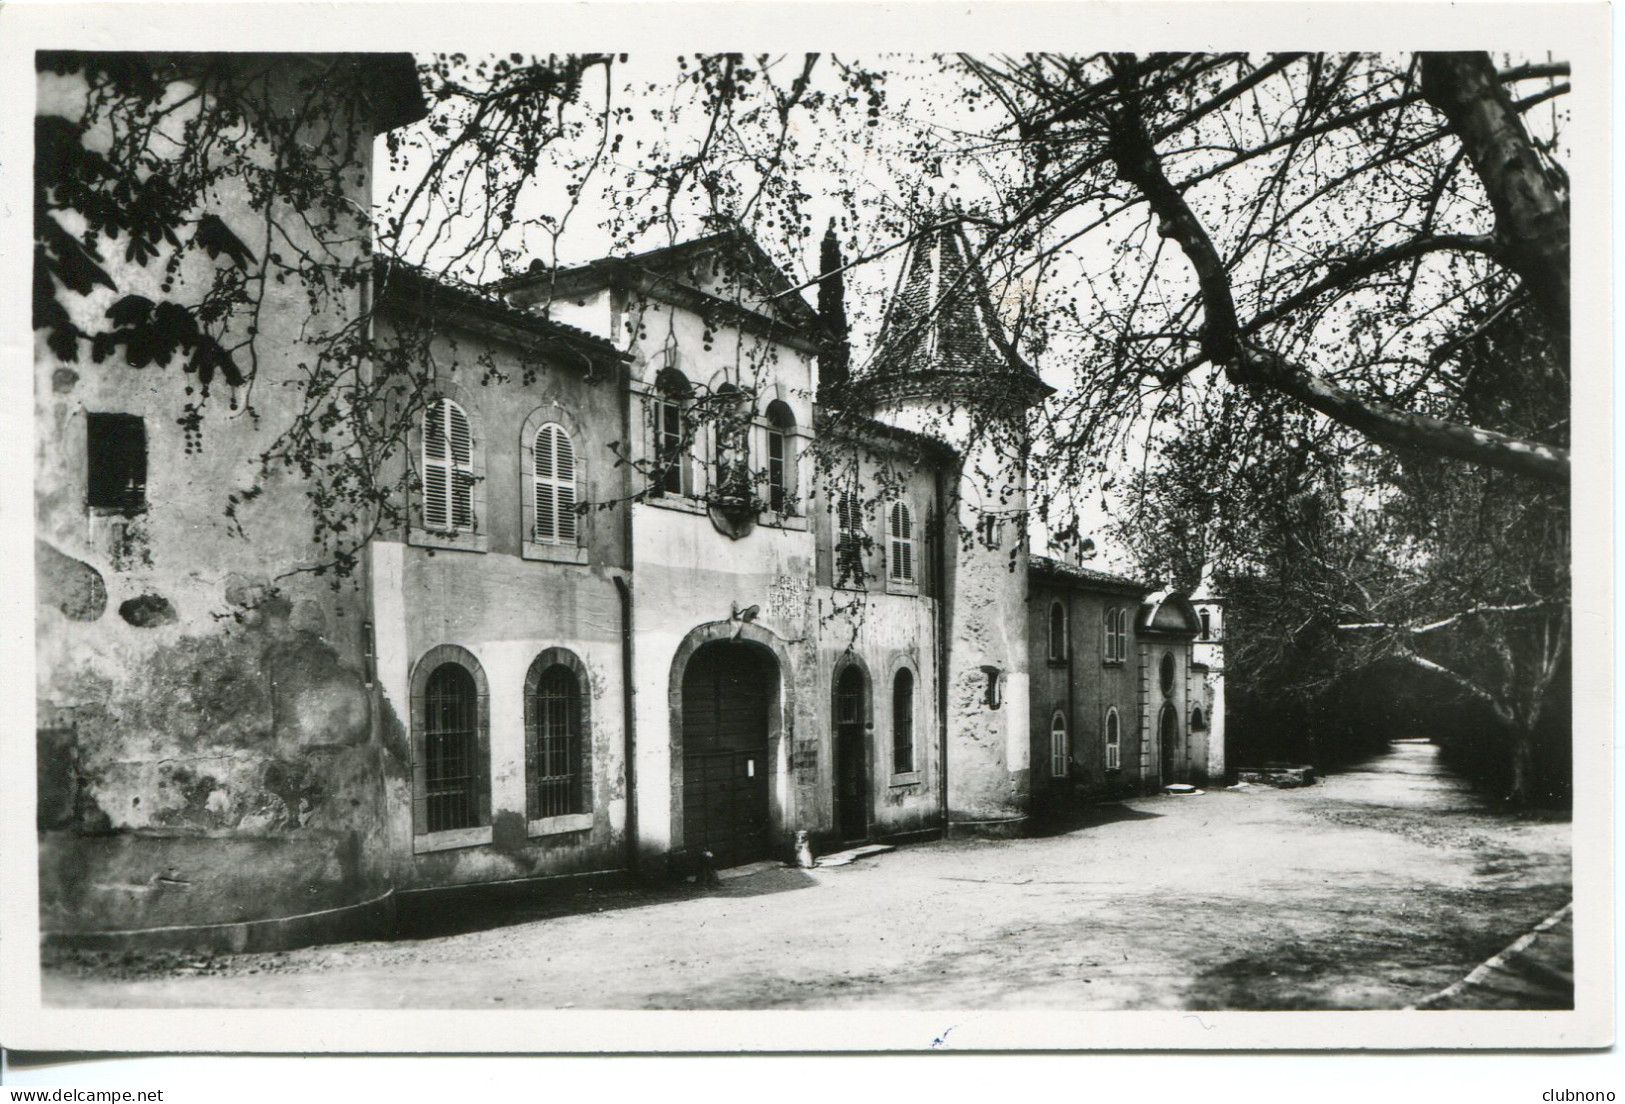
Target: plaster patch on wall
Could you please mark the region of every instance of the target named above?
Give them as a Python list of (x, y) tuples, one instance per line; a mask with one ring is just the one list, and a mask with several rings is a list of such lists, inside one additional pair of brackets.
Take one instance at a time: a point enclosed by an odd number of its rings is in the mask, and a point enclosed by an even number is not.
[(74, 621), (95, 621), (105, 614), (108, 599), (106, 585), (101, 573), (92, 566), (63, 553), (48, 542), (35, 539), (35, 570), (39, 604), (56, 608), (65, 616)]
[(145, 594), (122, 602), (119, 608), (119, 616), (128, 623), (138, 628), (153, 628), (174, 623), (177, 619), (176, 611), (168, 599), (158, 594)]

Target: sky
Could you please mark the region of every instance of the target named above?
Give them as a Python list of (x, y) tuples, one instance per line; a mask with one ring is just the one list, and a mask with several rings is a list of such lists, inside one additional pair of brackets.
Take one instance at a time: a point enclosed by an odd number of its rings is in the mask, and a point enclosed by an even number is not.
[[(842, 58), (820, 58), (809, 90), (831, 96), (856, 95), (857, 106), (840, 114), (799, 112), (787, 132), (793, 181), (805, 192), (791, 210), (773, 205), (771, 188), (759, 202), (750, 202), (754, 170), (738, 160), (713, 162), (718, 171), (745, 189), (735, 201), (752, 215), (747, 223), (770, 254), (786, 263), (794, 280), (814, 277), (823, 227), (835, 219), (847, 261), (892, 247), (906, 230), (898, 212), (956, 202), (970, 209), (997, 202), (1004, 169), (996, 129), (1007, 117), (993, 100), (966, 97), (967, 78), (926, 55), (894, 55), (864, 60), (885, 72), (885, 101), (870, 118), (862, 95), (841, 79)], [(402, 249), (409, 258), (481, 283), (524, 268), (533, 259), (566, 265), (700, 237), (709, 230), (701, 195), (677, 195), (671, 206), (676, 222), (641, 228), (631, 224), (629, 199), (649, 184), (644, 166), (697, 150), (713, 120), (676, 79), (693, 70), (694, 59), (641, 55), (618, 59), (611, 70), (591, 70), (584, 79), (582, 101), (563, 123), (574, 128), (550, 148), (515, 209), (517, 223), (502, 239), (509, 256), (490, 251), (460, 259), (454, 244), (466, 232), (482, 181), (473, 175), (475, 203), (430, 208), (428, 223), (446, 234), (433, 242), (419, 236)], [(1069, 250), (1061, 278), (1081, 301), (1114, 293), (1107, 283), (1116, 266), (1141, 264), (1158, 242), (1138, 224), (1140, 213), (1083, 238)], [(904, 253), (895, 249), (848, 271), (846, 298), (858, 371), (871, 349)], [(406, 155), (382, 175), (377, 194), (380, 216), (395, 214), (437, 143), (425, 122), (412, 129)], [(1082, 528), (1100, 545), (1102, 565), (1125, 571), (1132, 566), (1105, 535), (1117, 488), (1084, 486), (1073, 498)], [(1147, 464), (1150, 421), (1125, 435), (1110, 469), (1125, 473)], [(1030, 358), (1047, 382), (1065, 395), (1076, 383), (1064, 348)], [(771, 58), (763, 70), (782, 89), (802, 70), (801, 54)], [(920, 138), (949, 140), (966, 153), (957, 160), (920, 160), (917, 143)], [(1176, 301), (1189, 268), (1181, 262), (1158, 268), (1158, 281)], [(598, 162), (573, 193), (569, 160), (600, 150)], [(1537, 135), (1553, 130), (1559, 108), (1555, 105), (1527, 117)], [(1349, 346), (1331, 337), (1319, 351), (1331, 367)], [(1192, 379), (1198, 388), (1228, 386), (1207, 369)], [(1358, 216), (1342, 227), (1328, 222), (1331, 237), (1360, 230)], [(1247, 188), (1245, 172), (1227, 178), (1225, 187)]]

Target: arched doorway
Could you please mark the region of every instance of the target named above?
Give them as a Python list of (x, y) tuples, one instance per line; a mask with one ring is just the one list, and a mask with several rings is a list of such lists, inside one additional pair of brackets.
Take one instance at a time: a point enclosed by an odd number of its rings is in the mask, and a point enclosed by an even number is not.
[(757, 645), (731, 641), (716, 641), (702, 645), (689, 659), (682, 679), (683, 845), (690, 852), (711, 851), (717, 867), (724, 868), (766, 858), (770, 851), (769, 725), (780, 682), (777, 662), (769, 651)]
[(842, 670), (837, 680), (835, 694), (835, 823), (838, 835), (843, 842), (867, 839), (869, 832), (870, 776), (867, 743), (870, 713), (868, 680), (862, 668), (855, 663), (849, 663)]
[(1179, 718), (1176, 709), (1170, 704), (1165, 704), (1162, 708), (1159, 719), (1159, 740), (1162, 770), (1162, 781), (1164, 785), (1185, 781), (1186, 770), (1181, 746)]

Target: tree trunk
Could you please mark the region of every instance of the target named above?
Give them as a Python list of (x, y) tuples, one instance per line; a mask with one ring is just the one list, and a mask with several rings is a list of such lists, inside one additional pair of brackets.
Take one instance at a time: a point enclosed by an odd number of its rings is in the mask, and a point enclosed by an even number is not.
[(1510, 732), (1510, 769), (1507, 798), (1509, 804), (1517, 808), (1528, 807), (1534, 801), (1534, 734), (1528, 727), (1519, 726)]
[(1570, 306), (1569, 210), (1566, 183), (1547, 164), (1531, 141), (1487, 54), (1477, 53), (1423, 53), (1422, 58), (1422, 89), (1425, 99), (1447, 118), (1484, 186), (1496, 215), (1496, 233), (1507, 261), (1545, 309), (1557, 332), (1566, 339)]

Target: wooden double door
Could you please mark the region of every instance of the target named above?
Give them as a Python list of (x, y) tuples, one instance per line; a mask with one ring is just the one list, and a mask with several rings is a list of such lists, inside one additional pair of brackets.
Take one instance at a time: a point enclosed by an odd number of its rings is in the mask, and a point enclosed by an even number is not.
[(779, 674), (776, 661), (764, 648), (737, 642), (712, 642), (697, 649), (685, 669), (682, 692), (683, 782), (683, 844), (689, 852), (710, 851), (719, 869), (765, 859), (771, 848), (769, 800), (769, 724), (778, 693)]

